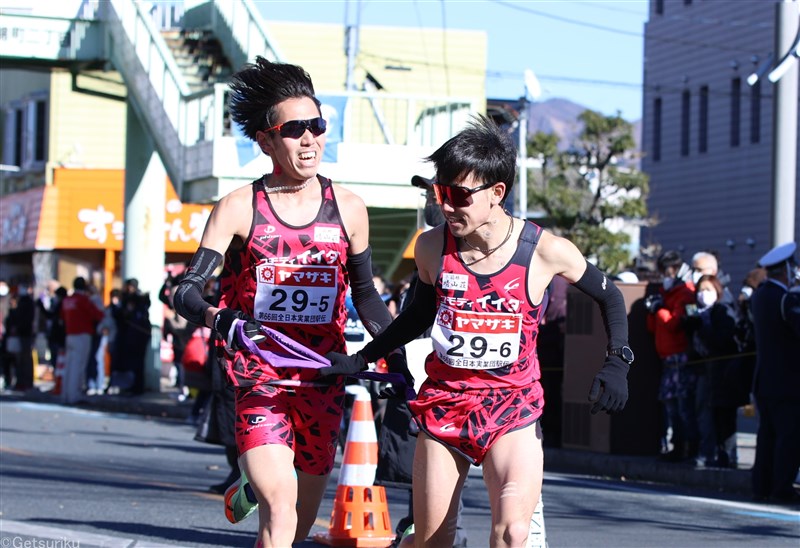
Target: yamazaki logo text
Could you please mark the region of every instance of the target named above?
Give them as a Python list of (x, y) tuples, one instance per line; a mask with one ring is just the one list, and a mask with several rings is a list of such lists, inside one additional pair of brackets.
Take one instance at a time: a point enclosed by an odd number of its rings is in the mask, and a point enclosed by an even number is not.
[(518, 333), (520, 329), (521, 316), (515, 314), (501, 313), (494, 313), (488, 314), (465, 311), (459, 311), (445, 308), (440, 310), (438, 318), (439, 325), (455, 331), (471, 333)]
[(264, 265), (259, 268), (258, 278), (261, 283), (280, 285), (314, 287), (335, 287), (336, 283), (335, 275), (337, 270), (333, 267), (323, 266), (287, 265)]

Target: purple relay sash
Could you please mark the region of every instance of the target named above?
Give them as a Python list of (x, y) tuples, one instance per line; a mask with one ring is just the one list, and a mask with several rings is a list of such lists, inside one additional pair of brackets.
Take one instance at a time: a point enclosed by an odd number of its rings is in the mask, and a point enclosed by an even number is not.
[[(259, 356), (274, 367), (289, 367), (317, 369), (330, 366), (330, 360), (297, 342), (283, 334), (271, 328), (262, 325), (260, 329), (263, 334), (270, 339), (280, 350), (274, 351), (260, 348), (256, 343), (244, 334), (243, 330), (244, 322), (238, 322), (236, 326), (236, 336), (249, 353)], [(373, 371), (362, 371), (348, 376), (365, 380), (390, 383), (399, 389), (404, 389), (406, 398), (410, 400), (417, 396), (413, 386), (408, 386), (403, 375), (398, 373), (380, 373)]]

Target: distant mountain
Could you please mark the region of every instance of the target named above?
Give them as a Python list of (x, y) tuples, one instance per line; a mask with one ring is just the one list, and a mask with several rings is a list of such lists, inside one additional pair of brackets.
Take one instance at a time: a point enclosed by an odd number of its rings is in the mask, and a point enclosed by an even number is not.
[(532, 135), (540, 131), (550, 134), (556, 134), (559, 138), (559, 149), (563, 150), (569, 148), (576, 140), (582, 129), (582, 125), (577, 117), (588, 108), (566, 99), (556, 98), (540, 102), (532, 102), (529, 107), (528, 134)]
[[(539, 131), (556, 134), (559, 138), (559, 149), (563, 150), (569, 148), (577, 139), (582, 129), (582, 125), (577, 116), (589, 108), (562, 98), (555, 98), (540, 102), (534, 102), (529, 105), (528, 133), (532, 135)], [(637, 150), (641, 145), (641, 120), (632, 122)]]

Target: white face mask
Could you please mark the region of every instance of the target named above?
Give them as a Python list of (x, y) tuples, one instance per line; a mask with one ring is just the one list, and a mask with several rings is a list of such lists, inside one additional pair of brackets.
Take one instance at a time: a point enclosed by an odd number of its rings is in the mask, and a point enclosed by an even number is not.
[(698, 304), (705, 308), (713, 305), (717, 300), (717, 295), (716, 291), (712, 290), (705, 290), (698, 292), (697, 297)]
[(674, 286), (675, 282), (675, 278), (670, 277), (668, 278), (664, 278), (662, 282), (662, 285), (665, 291), (668, 291)]
[(701, 277), (703, 276), (703, 273), (698, 271), (693, 271), (692, 276), (692, 283), (696, 285)]
[(749, 286), (743, 286), (741, 290), (741, 294), (743, 294), (745, 298), (749, 299), (751, 296), (753, 292), (753, 288)]

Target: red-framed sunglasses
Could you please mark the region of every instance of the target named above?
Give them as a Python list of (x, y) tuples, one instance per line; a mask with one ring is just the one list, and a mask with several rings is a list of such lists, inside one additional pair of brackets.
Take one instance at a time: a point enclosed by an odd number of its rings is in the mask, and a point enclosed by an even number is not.
[(325, 133), (327, 126), (325, 119), (321, 117), (305, 120), (291, 120), (266, 129), (264, 132), (277, 131), (281, 137), (287, 138), (298, 139), (308, 130), (316, 137)]
[(472, 194), (491, 187), (495, 185), (495, 182), (488, 182), (473, 188), (456, 185), (448, 185), (434, 182), (432, 186), (435, 194), (437, 203), (441, 205), (446, 201), (450, 203), (453, 207), (464, 207), (469, 205), (469, 199)]

